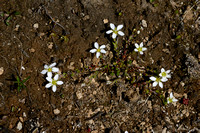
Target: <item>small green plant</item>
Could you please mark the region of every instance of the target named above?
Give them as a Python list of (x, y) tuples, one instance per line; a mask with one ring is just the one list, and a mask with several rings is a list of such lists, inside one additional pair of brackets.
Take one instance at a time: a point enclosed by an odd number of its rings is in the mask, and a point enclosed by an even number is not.
[(17, 89), (19, 93), (21, 90), (26, 88), (25, 83), (29, 78), (30, 80), (30, 76), (23, 80), (20, 79), (18, 75), (16, 78), (16, 81), (13, 83), (17, 83)]
[(11, 19), (12, 21), (12, 17), (13, 17), (21, 14), (19, 13), (21, 12), (16, 11), (9, 13), (10, 12), (5, 12), (1, 13), (1, 16), (6, 18), (4, 18), (4, 22), (8, 27), (10, 24)]

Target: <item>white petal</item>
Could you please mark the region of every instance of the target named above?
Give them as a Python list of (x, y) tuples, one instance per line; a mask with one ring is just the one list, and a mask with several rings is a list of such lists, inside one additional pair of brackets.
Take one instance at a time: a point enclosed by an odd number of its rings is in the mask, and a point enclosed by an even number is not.
[(57, 65), (55, 64), (57, 63), (52, 63), (49, 67), (51, 68)]
[(52, 77), (46, 77), (46, 80), (50, 82), (52, 82)]
[(117, 31), (121, 30), (123, 27), (122, 23), (121, 25), (118, 25), (117, 27)]
[(153, 81), (156, 81), (156, 78), (152, 76), (149, 78)]
[(138, 49), (136, 48), (133, 50), (136, 52), (138, 52)]
[(103, 49), (102, 48), (100, 52), (105, 54), (107, 52)]
[(51, 78), (52, 78), (52, 72), (47, 72), (47, 76)]
[(117, 34), (113, 33), (112, 36), (113, 40), (114, 39), (117, 37)]
[(125, 35), (122, 31), (118, 31), (118, 33), (120, 36), (124, 36)]
[(99, 58), (100, 54), (100, 52), (97, 52), (96, 55), (97, 58)]
[(52, 71), (56, 73), (57, 72), (59, 72), (59, 68), (55, 67), (54, 68), (53, 66)]
[(90, 52), (92, 53), (94, 53), (98, 50), (94, 49), (91, 49)]
[(45, 88), (50, 88), (52, 85), (52, 83), (47, 83), (49, 84), (46, 84)]
[(165, 72), (164, 68), (161, 68), (161, 73)]
[(162, 89), (163, 87), (163, 83), (161, 82), (159, 82), (159, 85)]
[(58, 80), (59, 76), (59, 74), (57, 74), (54, 76), (54, 80)]
[(108, 34), (109, 34), (113, 32), (114, 31), (110, 30), (105, 33)]
[(52, 89), (54, 93), (55, 92), (56, 92), (57, 87), (55, 86), (57, 85), (53, 85)]
[(173, 102), (177, 102), (178, 100), (175, 98), (172, 99)]
[(44, 68), (47, 69), (50, 67), (48, 65), (44, 65)]
[(101, 44), (100, 49), (103, 49), (107, 46), (103, 45), (102, 45)]
[(111, 29), (115, 30), (115, 25), (112, 23), (110, 23), (110, 25)]
[(167, 97), (167, 102), (169, 105), (170, 102), (168, 98)]
[(63, 81), (57, 81), (58, 86), (59, 85), (62, 85), (63, 83)]
[(167, 70), (166, 73), (170, 73), (171, 70)]
[(135, 44), (135, 47), (138, 48), (139, 48), (139, 46), (136, 42)]
[(171, 75), (167, 75), (166, 78), (171, 78)]
[(143, 46), (142, 51), (146, 51), (148, 49), (144, 47)]
[(153, 87), (157, 86), (158, 82), (153, 82)]
[(160, 73), (159, 76), (162, 77), (162, 73)]
[(143, 52), (141, 50), (140, 54), (143, 55)]
[(99, 44), (96, 42), (95, 41), (94, 46), (97, 50), (99, 48)]
[(140, 47), (143, 47), (143, 42), (141, 42), (140, 45)]
[(164, 76), (161, 80), (162, 82), (166, 82), (168, 79), (165, 77)]
[(173, 98), (173, 93), (171, 91), (170, 96), (170, 98)]
[(42, 70), (41, 74), (46, 74), (47, 72), (47, 70)]

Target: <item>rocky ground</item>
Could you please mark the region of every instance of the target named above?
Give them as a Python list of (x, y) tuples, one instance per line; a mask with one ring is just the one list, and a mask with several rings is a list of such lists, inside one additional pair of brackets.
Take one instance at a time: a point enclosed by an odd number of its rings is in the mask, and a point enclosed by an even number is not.
[[(37, 0), (33, 1), (25, 0), (24, 1), (14, 0), (9, 1), (1, 0), (0, 5), (0, 131), (4, 133), (20, 132), (47, 133), (51, 132), (68, 133), (74, 132), (93, 133), (106, 132), (104, 133), (145, 132), (200, 132), (200, 51), (200, 2), (196, 0), (108, 0)], [(51, 88), (44, 88), (47, 83), (46, 75), (41, 74), (45, 64), (49, 65), (55, 62), (59, 70), (60, 80), (64, 82), (58, 87), (55, 93)], [(168, 81), (163, 83), (163, 88), (158, 86), (154, 87), (150, 77), (157, 76), (160, 72), (162, 67), (166, 70), (170, 70), (171, 77)], [(110, 28), (110, 23), (117, 25), (123, 24), (121, 31), (126, 35), (118, 37), (118, 49), (114, 50), (112, 35), (106, 33)], [(96, 54), (93, 54), (89, 51), (94, 48), (95, 41), (100, 45), (105, 45), (106, 54), (101, 54), (101, 58), (96, 58)], [(143, 55), (134, 51), (136, 43), (140, 44), (142, 41), (147, 49)], [(167, 103), (167, 99), (171, 92), (178, 102)]]

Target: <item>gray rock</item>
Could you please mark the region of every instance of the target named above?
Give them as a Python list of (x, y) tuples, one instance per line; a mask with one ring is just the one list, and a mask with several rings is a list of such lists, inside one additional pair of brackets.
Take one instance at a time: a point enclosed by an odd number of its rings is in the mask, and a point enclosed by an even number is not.
[(191, 79), (200, 79), (200, 64), (199, 64), (197, 59), (193, 56), (191, 54), (187, 54), (186, 57), (187, 58), (185, 63), (188, 69), (188, 73), (189, 73)]

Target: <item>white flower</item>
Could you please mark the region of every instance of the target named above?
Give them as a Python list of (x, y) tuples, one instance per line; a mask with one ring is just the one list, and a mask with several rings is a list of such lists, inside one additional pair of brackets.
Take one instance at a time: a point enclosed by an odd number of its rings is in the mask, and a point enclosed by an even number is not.
[(123, 27), (123, 25), (122, 24), (117, 26), (116, 28), (115, 25), (112, 23), (110, 23), (111, 30), (107, 31), (106, 34), (111, 34), (112, 32), (112, 38), (115, 39), (119, 33), (120, 36), (124, 36), (124, 33), (121, 31), (120, 31)]
[(99, 58), (100, 54), (100, 53), (104, 53), (105, 55), (106, 51), (103, 49), (107, 46), (103, 45), (99, 47), (99, 45), (96, 41), (94, 44), (94, 47), (97, 49), (91, 49), (90, 51), (91, 53), (95, 53), (96, 51), (96, 57)]
[(168, 96), (167, 101), (168, 104), (173, 102), (177, 102), (178, 101), (173, 95), (171, 91), (169, 98)]
[(108, 80), (106, 83), (106, 85), (110, 85), (112, 82)]
[(55, 92), (57, 88), (56, 85), (61, 85), (64, 83), (62, 81), (58, 81), (59, 76), (57, 73), (52, 80), (52, 74), (51, 72), (47, 78), (46, 76), (46, 80), (50, 82), (49, 83), (45, 85), (47, 86), (44, 87), (49, 88), (52, 86), (53, 93), (54, 92)]
[(163, 78), (161, 80), (162, 82), (166, 82), (168, 79), (166, 78), (171, 78), (171, 75), (169, 74), (170, 72), (170, 70), (165, 71), (165, 69), (163, 68), (161, 69), (161, 73), (158, 75)]
[(136, 42), (135, 45), (136, 48), (133, 50), (136, 52), (140, 52), (140, 54), (142, 54), (144, 53), (142, 52), (147, 50), (147, 48), (143, 47), (143, 42), (141, 42), (139, 46)]
[(42, 70), (41, 74), (46, 74), (47, 73), (48, 78), (51, 73), (52, 76), (52, 72), (56, 73), (60, 71), (59, 70), (56, 66), (55, 68), (56, 64), (57, 63), (52, 63), (52, 64), (48, 66), (49, 65), (44, 65), (44, 70)]
[(128, 131), (123, 132), (126, 133), (128, 133)]
[(151, 76), (150, 79), (155, 82), (153, 82), (153, 87), (157, 86), (158, 83), (160, 87), (163, 88), (163, 83), (162, 83), (160, 78), (159, 77), (155, 77)]

